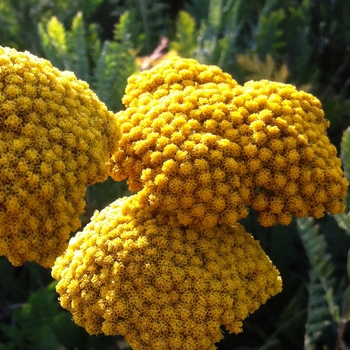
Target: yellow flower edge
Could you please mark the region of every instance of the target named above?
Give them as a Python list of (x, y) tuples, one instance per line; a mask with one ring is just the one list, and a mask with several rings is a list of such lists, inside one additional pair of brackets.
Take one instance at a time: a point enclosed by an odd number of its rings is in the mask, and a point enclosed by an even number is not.
[(239, 141), (232, 135), (231, 142), (237, 142), (240, 146), (246, 169), (242, 182), (252, 188), (250, 202), (253, 208), (258, 211), (258, 221), (263, 226), (271, 226), (277, 222), (283, 225), (287, 225), (292, 221), (292, 216), (299, 217), (310, 216), (320, 218), (327, 212), (334, 214), (342, 213), (345, 208), (344, 200), (348, 185), (341, 166), (341, 161), (337, 156), (337, 149), (331, 144), (326, 132), (330, 122), (325, 119), (320, 101), (311, 94), (297, 90), (294, 86), (265, 80), (248, 82), (235, 88), (231, 115), (236, 121), (233, 125), (234, 129), (239, 131), (240, 137)]
[(215, 343), (222, 339), (221, 324), (230, 332), (237, 333), (242, 332), (242, 321), (273, 296), (281, 291), (282, 282), (278, 271), (253, 237), (241, 225), (231, 226), (222, 226), (200, 231), (193, 228), (186, 228), (178, 223), (175, 215), (156, 210), (141, 203), (138, 194), (118, 200), (94, 215), (90, 223), (69, 242), (68, 248), (62, 256), (58, 257), (52, 270), (52, 276), (58, 281), (56, 289), (59, 294), (61, 305), (72, 313), (74, 322), (85, 328), (89, 334), (123, 335), (134, 350), (215, 349)]
[(179, 91), (183, 90), (186, 86), (194, 86), (210, 84), (226, 84), (232, 87), (236, 86), (237, 82), (227, 73), (223, 72), (219, 67), (212, 65), (207, 65), (201, 64), (195, 59), (182, 58), (177, 56), (162, 61), (152, 68), (133, 75), (128, 78), (128, 83), (126, 87), (125, 94), (122, 100), (124, 105), (128, 108), (134, 106), (141, 106), (145, 104), (144, 99), (158, 99), (167, 94), (172, 90)]
[(117, 147), (119, 132), (115, 117), (89, 88), (87, 83), (77, 79), (73, 73), (56, 69), (49, 61), (37, 57), (27, 52), (21, 52), (5, 47), (0, 47), (0, 198), (0, 255), (5, 255), (13, 265), (18, 266), (27, 261), (35, 261), (46, 267), (51, 267), (55, 259), (66, 247), (70, 232), (75, 231), (80, 225), (79, 215), (83, 212), (85, 204), (84, 197), (86, 186), (103, 181), (107, 178), (106, 162)]

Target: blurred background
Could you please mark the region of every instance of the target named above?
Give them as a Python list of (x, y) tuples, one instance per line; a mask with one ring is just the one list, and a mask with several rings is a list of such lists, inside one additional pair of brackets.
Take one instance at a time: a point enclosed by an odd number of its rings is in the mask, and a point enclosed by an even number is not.
[[(49, 60), (59, 69), (72, 71), (81, 79), (86, 81), (108, 108), (116, 112), (124, 108), (121, 102), (128, 77), (134, 73), (146, 69), (171, 56), (194, 58), (203, 63), (217, 65), (230, 74), (241, 84), (249, 80), (267, 79), (292, 84), (317, 96), (321, 101), (327, 118), (332, 123), (327, 133), (342, 158), (346, 175), (350, 174), (350, 32), (350, 0), (71, 0), (0, 0), (0, 45), (28, 51)], [(320, 220), (306, 219), (295, 220), (289, 227), (262, 228), (258, 225), (254, 211), (243, 222), (255, 238), (259, 239), (263, 248), (280, 271), (284, 285), (283, 292), (270, 300), (244, 322), (244, 332), (238, 335), (225, 334), (225, 338), (217, 345), (219, 350), (279, 349), (336, 350), (350, 349), (350, 300), (348, 251), (350, 246), (350, 217), (346, 214), (333, 216), (327, 215)], [(71, 321), (71, 315), (60, 307), (50, 271), (30, 262), (15, 269), (4, 257), (0, 257), (0, 350), (121, 350), (130, 349), (121, 337), (91, 336)], [(127, 184), (109, 181), (89, 188), (86, 198), (87, 206), (82, 219), (83, 226), (87, 223), (94, 211), (101, 209), (119, 197), (128, 195)]]

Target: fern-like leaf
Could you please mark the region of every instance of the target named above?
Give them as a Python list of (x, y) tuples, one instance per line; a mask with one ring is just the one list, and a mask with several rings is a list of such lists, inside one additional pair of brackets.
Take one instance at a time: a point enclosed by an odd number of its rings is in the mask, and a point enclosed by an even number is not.
[(326, 253), (326, 243), (322, 235), (319, 235), (318, 231), (318, 227), (312, 218), (303, 218), (297, 220), (298, 227), (298, 231), (307, 254), (312, 268), (316, 271), (321, 281), (323, 287), (326, 292), (333, 287), (334, 283), (334, 279), (332, 276), (334, 268), (331, 259), (330, 255)]
[(288, 76), (288, 67), (284, 64), (278, 68), (275, 63), (271, 55), (267, 54), (264, 61), (260, 61), (258, 54), (241, 54), (236, 56), (237, 61), (241, 69), (245, 72), (245, 76), (246, 80), (254, 80), (267, 79), (280, 82), (285, 82)]
[(121, 102), (127, 82), (128, 77), (136, 71), (136, 61), (129, 42), (128, 39), (129, 34), (128, 27), (130, 25), (127, 12), (122, 17), (120, 23), (115, 28), (115, 37), (120, 42), (106, 42), (103, 46), (100, 56), (97, 62), (94, 78), (92, 85), (95, 92), (100, 98), (101, 100), (105, 102), (109, 109), (117, 111), (123, 108), (123, 106)]
[(53, 65), (62, 70), (69, 70), (74, 72), (78, 78), (82, 79), (88, 82), (90, 81), (90, 73), (89, 60), (87, 54), (87, 43), (82, 12), (78, 12), (73, 20), (71, 29), (69, 31), (65, 29), (63, 23), (58, 20), (57, 17), (52, 17), (49, 22), (45, 25), (42, 22), (39, 26), (39, 35), (41, 39), (41, 44), (46, 58), (51, 61)]
[(67, 40), (69, 55), (69, 65), (68, 69), (74, 71), (78, 78), (82, 79), (88, 82), (90, 81), (89, 63), (88, 61), (87, 52), (86, 35), (84, 25), (83, 16), (81, 12), (78, 12), (73, 21), (71, 29), (67, 35)]
[(209, 0), (209, 12), (206, 19), (201, 19), (199, 30), (197, 37), (197, 46), (193, 52), (193, 56), (201, 62), (209, 64), (214, 64), (218, 65), (223, 69), (229, 71), (235, 64), (234, 56), (239, 52), (238, 43), (241, 31), (247, 18), (240, 16), (243, 6), (246, 2), (242, 0), (233, 1)]
[(218, 35), (222, 25), (223, 7), (223, 1), (221, 0), (211, 0), (209, 4), (208, 22), (211, 27), (212, 27), (215, 34), (216, 35)]
[(57, 18), (58, 17), (53, 16), (46, 25), (42, 23), (39, 24), (39, 34), (41, 41), (41, 46), (44, 53), (47, 59), (50, 60), (53, 65), (60, 69), (66, 69), (67, 64), (66, 60), (67, 56), (67, 44), (66, 33), (65, 29), (63, 25)]
[(196, 24), (195, 19), (188, 13), (184, 11), (180, 11), (176, 23), (176, 41), (173, 41), (170, 45), (172, 49), (177, 51), (181, 57), (191, 57), (196, 43), (196, 37), (197, 37), (195, 28)]
[(309, 295), (307, 311), (307, 319), (305, 327), (304, 350), (313, 350), (317, 349), (317, 342), (322, 335), (322, 334), (329, 326), (331, 317), (328, 308), (327, 303), (324, 296), (324, 290), (315, 270), (311, 270), (309, 274), (310, 280), (308, 286), (308, 295)]
[(326, 243), (322, 235), (319, 234), (318, 227), (312, 218), (303, 218), (297, 220), (298, 232), (309, 260), (311, 267), (309, 273), (310, 281), (308, 286), (309, 294), (308, 312), (306, 328), (305, 343), (305, 349), (313, 350), (317, 341), (331, 321), (337, 322), (339, 318), (339, 306), (335, 303), (333, 295), (334, 281), (333, 275), (334, 269), (330, 256), (326, 251)]
[(350, 213), (345, 213), (347, 214), (340, 214), (334, 215), (334, 217), (338, 224), (340, 228), (344, 229), (344, 231), (348, 234), (350, 234)]
[(154, 47), (156, 47), (160, 37), (164, 36), (168, 37), (169, 35), (168, 31), (170, 27), (170, 22), (166, 2), (159, 0), (125, 0), (122, 5), (121, 3), (113, 13), (118, 17), (124, 13), (129, 11), (129, 16), (133, 17), (132, 26), (132, 34), (131, 39), (133, 46), (139, 50), (139, 55), (146, 55), (153, 51)]
[(223, 31), (223, 37), (219, 40), (220, 50), (220, 55), (218, 65), (225, 70), (227, 66), (228, 67), (233, 64), (234, 59), (232, 58), (238, 53), (238, 41), (244, 22), (244, 18), (240, 18), (240, 14), (243, 3), (243, 0), (239, 0), (231, 2), (231, 6), (226, 5), (225, 8), (226, 8), (225, 25)]

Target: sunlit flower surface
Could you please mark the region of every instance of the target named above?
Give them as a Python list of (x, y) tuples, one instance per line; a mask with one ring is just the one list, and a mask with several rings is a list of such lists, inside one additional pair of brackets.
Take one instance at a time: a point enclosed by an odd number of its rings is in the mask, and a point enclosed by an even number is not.
[(186, 228), (179, 224), (174, 213), (166, 213), (140, 203), (138, 194), (130, 197), (119, 199), (100, 212), (96, 212), (89, 224), (71, 240), (65, 253), (57, 259), (52, 271), (53, 277), (59, 281), (56, 288), (60, 296), (61, 305), (72, 313), (75, 322), (84, 327), (91, 334), (123, 335), (134, 350), (145, 349), (169, 350), (176, 349), (215, 349), (215, 343), (223, 338), (220, 326), (224, 326), (229, 332), (238, 333), (242, 331), (242, 321), (268, 299), (281, 291), (282, 284), (279, 274), (256, 240), (240, 226), (220, 226), (205, 230)]
[(217, 67), (201, 65), (196, 60), (177, 58), (163, 62), (151, 69), (129, 78), (123, 102), (127, 108), (117, 114), (122, 134), (119, 148), (112, 158), (110, 164), (110, 174), (117, 181), (127, 179), (130, 190), (139, 192), (142, 199), (154, 207), (176, 212), (178, 221), (182, 224), (202, 228), (213, 227), (218, 224), (232, 225), (248, 215), (248, 208), (257, 209), (260, 225), (271, 226), (277, 223), (288, 225), (293, 217), (313, 216), (320, 219), (326, 212), (334, 214), (343, 212), (345, 195), (348, 183), (344, 176), (335, 148), (330, 142), (326, 133), (329, 123), (324, 116), (320, 101), (312, 95), (298, 90), (292, 85), (267, 81), (249, 82), (242, 86)]

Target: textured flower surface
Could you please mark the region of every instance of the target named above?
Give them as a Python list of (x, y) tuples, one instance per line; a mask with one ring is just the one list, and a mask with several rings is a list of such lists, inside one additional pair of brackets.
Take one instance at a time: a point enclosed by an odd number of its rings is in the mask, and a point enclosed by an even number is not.
[(180, 224), (204, 227), (212, 227), (218, 224), (234, 224), (239, 219), (247, 215), (248, 189), (240, 180), (245, 168), (237, 161), (240, 154), (239, 146), (226, 138), (231, 135), (230, 106), (233, 96), (233, 88), (238, 84), (227, 74), (222, 72), (218, 67), (201, 65), (196, 60), (176, 58), (164, 62), (152, 69), (130, 78), (123, 101), (128, 108), (118, 113), (122, 134), (119, 150), (112, 157), (110, 168), (111, 176), (118, 181), (128, 178), (129, 188), (133, 191), (142, 190), (139, 194), (155, 208), (163, 208), (170, 211), (176, 210)]
[(255, 240), (239, 224), (235, 226), (221, 226), (201, 231), (179, 225), (175, 215), (158, 211), (139, 202), (138, 194), (130, 197), (119, 199), (100, 212), (96, 212), (89, 224), (71, 240), (65, 253), (57, 259), (52, 270), (53, 277), (59, 281), (56, 288), (60, 296), (61, 305), (72, 313), (74, 321), (85, 328), (91, 334), (104, 333), (108, 335), (122, 334), (134, 349), (173, 350), (215, 349), (214, 343), (222, 339), (221, 324), (230, 332), (239, 333), (244, 319), (272, 296), (281, 291), (282, 283), (277, 270)]
[(238, 121), (233, 124), (233, 128), (240, 131), (238, 141), (235, 136), (228, 139), (239, 144), (242, 158), (246, 167), (246, 172), (243, 182), (251, 187), (250, 203), (259, 213), (258, 221), (264, 226), (270, 226), (277, 222), (286, 226), (292, 221), (292, 216), (301, 217), (310, 216), (318, 218), (323, 217), (326, 211), (332, 214), (337, 214), (344, 211), (344, 198), (348, 187), (348, 183), (343, 173), (336, 149), (330, 142), (326, 133), (329, 123), (325, 118), (320, 101), (311, 94), (298, 90), (292, 85), (263, 80), (247, 82), (244, 86), (237, 86), (234, 90), (235, 97), (232, 101), (232, 115), (236, 115)]
[(294, 216), (298, 217), (311, 216), (321, 218), (326, 211), (332, 214), (341, 213), (344, 209), (344, 198), (348, 184), (341, 168), (341, 162), (327, 136), (326, 130), (330, 123), (325, 119), (319, 100), (312, 95), (298, 90), (291, 85), (267, 81), (249, 82), (240, 87), (228, 74), (222, 72), (218, 67), (201, 65), (197, 61), (176, 57), (130, 78), (123, 101), (127, 109), (118, 113), (122, 135), (119, 149), (112, 157), (110, 164), (110, 174), (117, 181), (127, 179), (130, 190), (139, 192), (144, 201), (150, 203), (154, 207), (176, 212), (180, 224), (202, 228), (213, 227), (217, 224), (234, 224), (240, 219), (246, 217), (250, 206), (259, 212), (259, 223), (264, 226), (271, 226), (276, 223), (288, 225)]
[(0, 233), (0, 255), (4, 255), (15, 265), (20, 265), (28, 260), (35, 261), (46, 267), (50, 267), (67, 244), (69, 234), (80, 226), (79, 216), (84, 208), (84, 196), (87, 184), (91, 184), (105, 180), (107, 176), (106, 163), (110, 154), (116, 150), (119, 135), (115, 117), (89, 88), (87, 83), (79, 80), (70, 72), (62, 72), (52, 66), (50, 62), (25, 52), (0, 47)]

